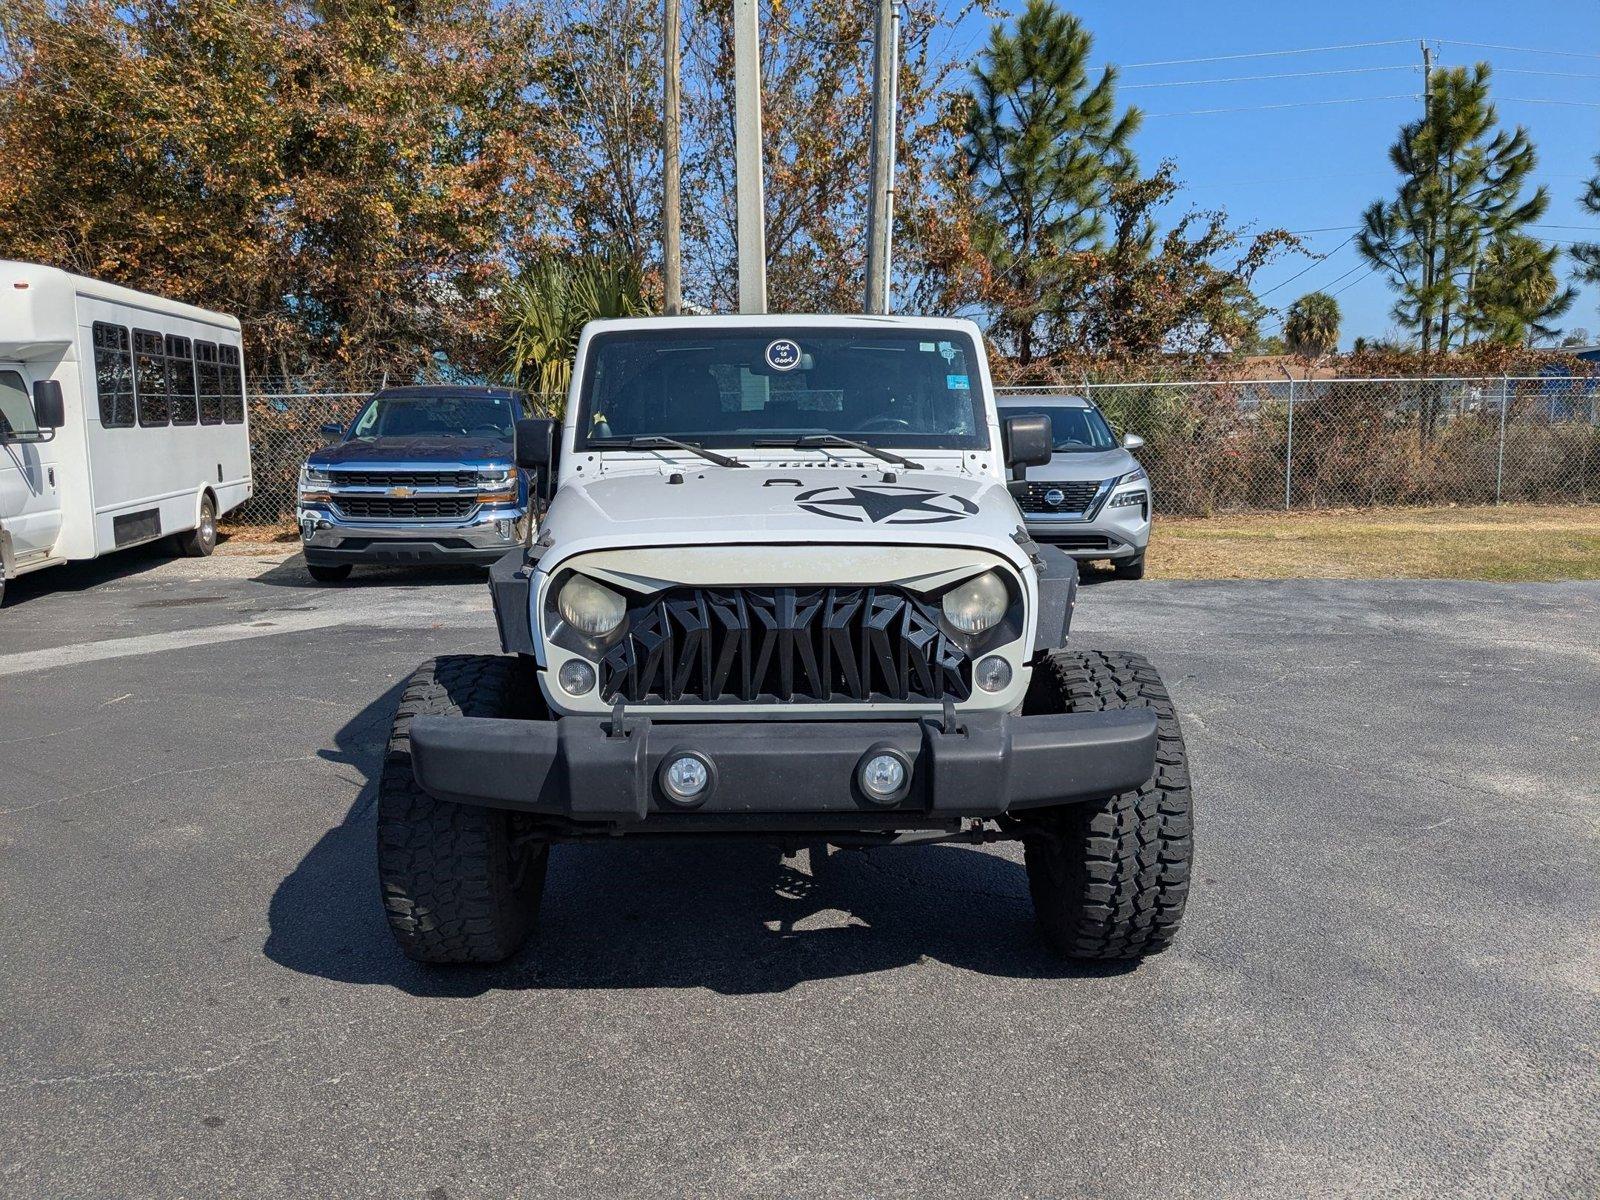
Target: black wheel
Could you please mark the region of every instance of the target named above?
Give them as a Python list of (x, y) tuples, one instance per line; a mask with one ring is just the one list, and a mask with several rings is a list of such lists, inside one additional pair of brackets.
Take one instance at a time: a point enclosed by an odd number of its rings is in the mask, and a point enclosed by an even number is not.
[(184, 534), (177, 535), (177, 547), (183, 555), (191, 557), (204, 557), (212, 555), (217, 543), (217, 515), (215, 502), (209, 494), (201, 500), (199, 519), (196, 528)]
[(1113, 571), (1116, 578), (1133, 580), (1142, 579), (1145, 574), (1145, 554), (1141, 552), (1138, 556), (1119, 560), (1112, 560)]
[(1143, 656), (1134, 653), (1056, 651), (1037, 669), (1026, 704), (1031, 711), (1097, 711), (1138, 707), (1154, 708), (1159, 722), (1156, 774), (1139, 789), (1100, 800), (1042, 810), (1026, 842), (1026, 866), (1039, 927), (1047, 944), (1058, 953), (1073, 958), (1123, 960), (1138, 958), (1164, 951), (1179, 929), (1189, 889), (1193, 844), (1190, 782), (1183, 739), (1170, 697), (1157, 672)]
[(523, 818), (506, 811), (439, 801), (421, 790), (413, 778), (409, 738), (410, 722), (420, 714), (534, 718), (539, 715), (538, 684), (519, 659), (494, 656), (450, 656), (423, 665), (407, 682), (397, 711), (380, 780), (377, 810), (378, 865), (382, 898), (391, 931), (407, 957), (429, 964), (487, 964), (501, 961), (519, 949), (535, 919), (548, 864), (548, 846), (525, 835)]
[(326, 565), (307, 563), (307, 570), (313, 580), (323, 583), (335, 583), (344, 581), (349, 577), (352, 571), (352, 565), (347, 563)]

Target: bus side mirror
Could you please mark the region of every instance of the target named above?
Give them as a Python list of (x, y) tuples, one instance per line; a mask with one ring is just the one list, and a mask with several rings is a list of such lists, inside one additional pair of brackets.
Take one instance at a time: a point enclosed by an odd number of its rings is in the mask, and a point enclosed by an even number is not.
[(1026, 467), (1048, 464), (1054, 454), (1051, 422), (1048, 417), (1041, 414), (1025, 414), (1008, 418), (1004, 421), (1003, 430), (1007, 466), (1013, 468), (1015, 480), (1026, 480)]
[(41, 429), (59, 429), (65, 425), (64, 399), (60, 382), (56, 380), (35, 380), (32, 386), (34, 415), (37, 426)]

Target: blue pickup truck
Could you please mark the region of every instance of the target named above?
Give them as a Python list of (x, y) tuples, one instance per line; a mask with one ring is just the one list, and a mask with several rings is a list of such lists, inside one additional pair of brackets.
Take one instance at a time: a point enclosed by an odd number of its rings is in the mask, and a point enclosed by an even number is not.
[(502, 387), (418, 386), (383, 389), (373, 395), (347, 431), (338, 423), (323, 426), (324, 433), (339, 440), (311, 454), (302, 469), (297, 496), (297, 517), (308, 571), (320, 582), (341, 582), (357, 564), (490, 564), (525, 540), (531, 515), (529, 478), (515, 462), (515, 421), (533, 414), (526, 395)]

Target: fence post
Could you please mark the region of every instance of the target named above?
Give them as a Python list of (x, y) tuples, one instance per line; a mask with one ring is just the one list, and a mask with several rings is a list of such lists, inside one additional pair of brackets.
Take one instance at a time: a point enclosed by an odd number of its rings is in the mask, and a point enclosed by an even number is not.
[(1508, 402), (1508, 377), (1502, 376), (1501, 401), (1499, 419), (1499, 439), (1498, 443), (1495, 504), (1499, 506), (1502, 502), (1504, 456), (1505, 452), (1506, 418)]
[(1286, 511), (1291, 510), (1292, 496), (1292, 460), (1295, 400), (1295, 381), (1291, 376), (1289, 383), (1287, 438), (1285, 461), (1285, 475), (1284, 506)]

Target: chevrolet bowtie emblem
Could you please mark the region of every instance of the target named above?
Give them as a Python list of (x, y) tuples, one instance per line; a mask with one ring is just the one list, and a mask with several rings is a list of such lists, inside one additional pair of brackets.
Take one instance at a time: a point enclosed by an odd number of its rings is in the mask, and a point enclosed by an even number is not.
[(413, 496), (413, 490), (408, 487), (401, 486), (388, 489), (387, 495), (392, 498), (407, 498)]

